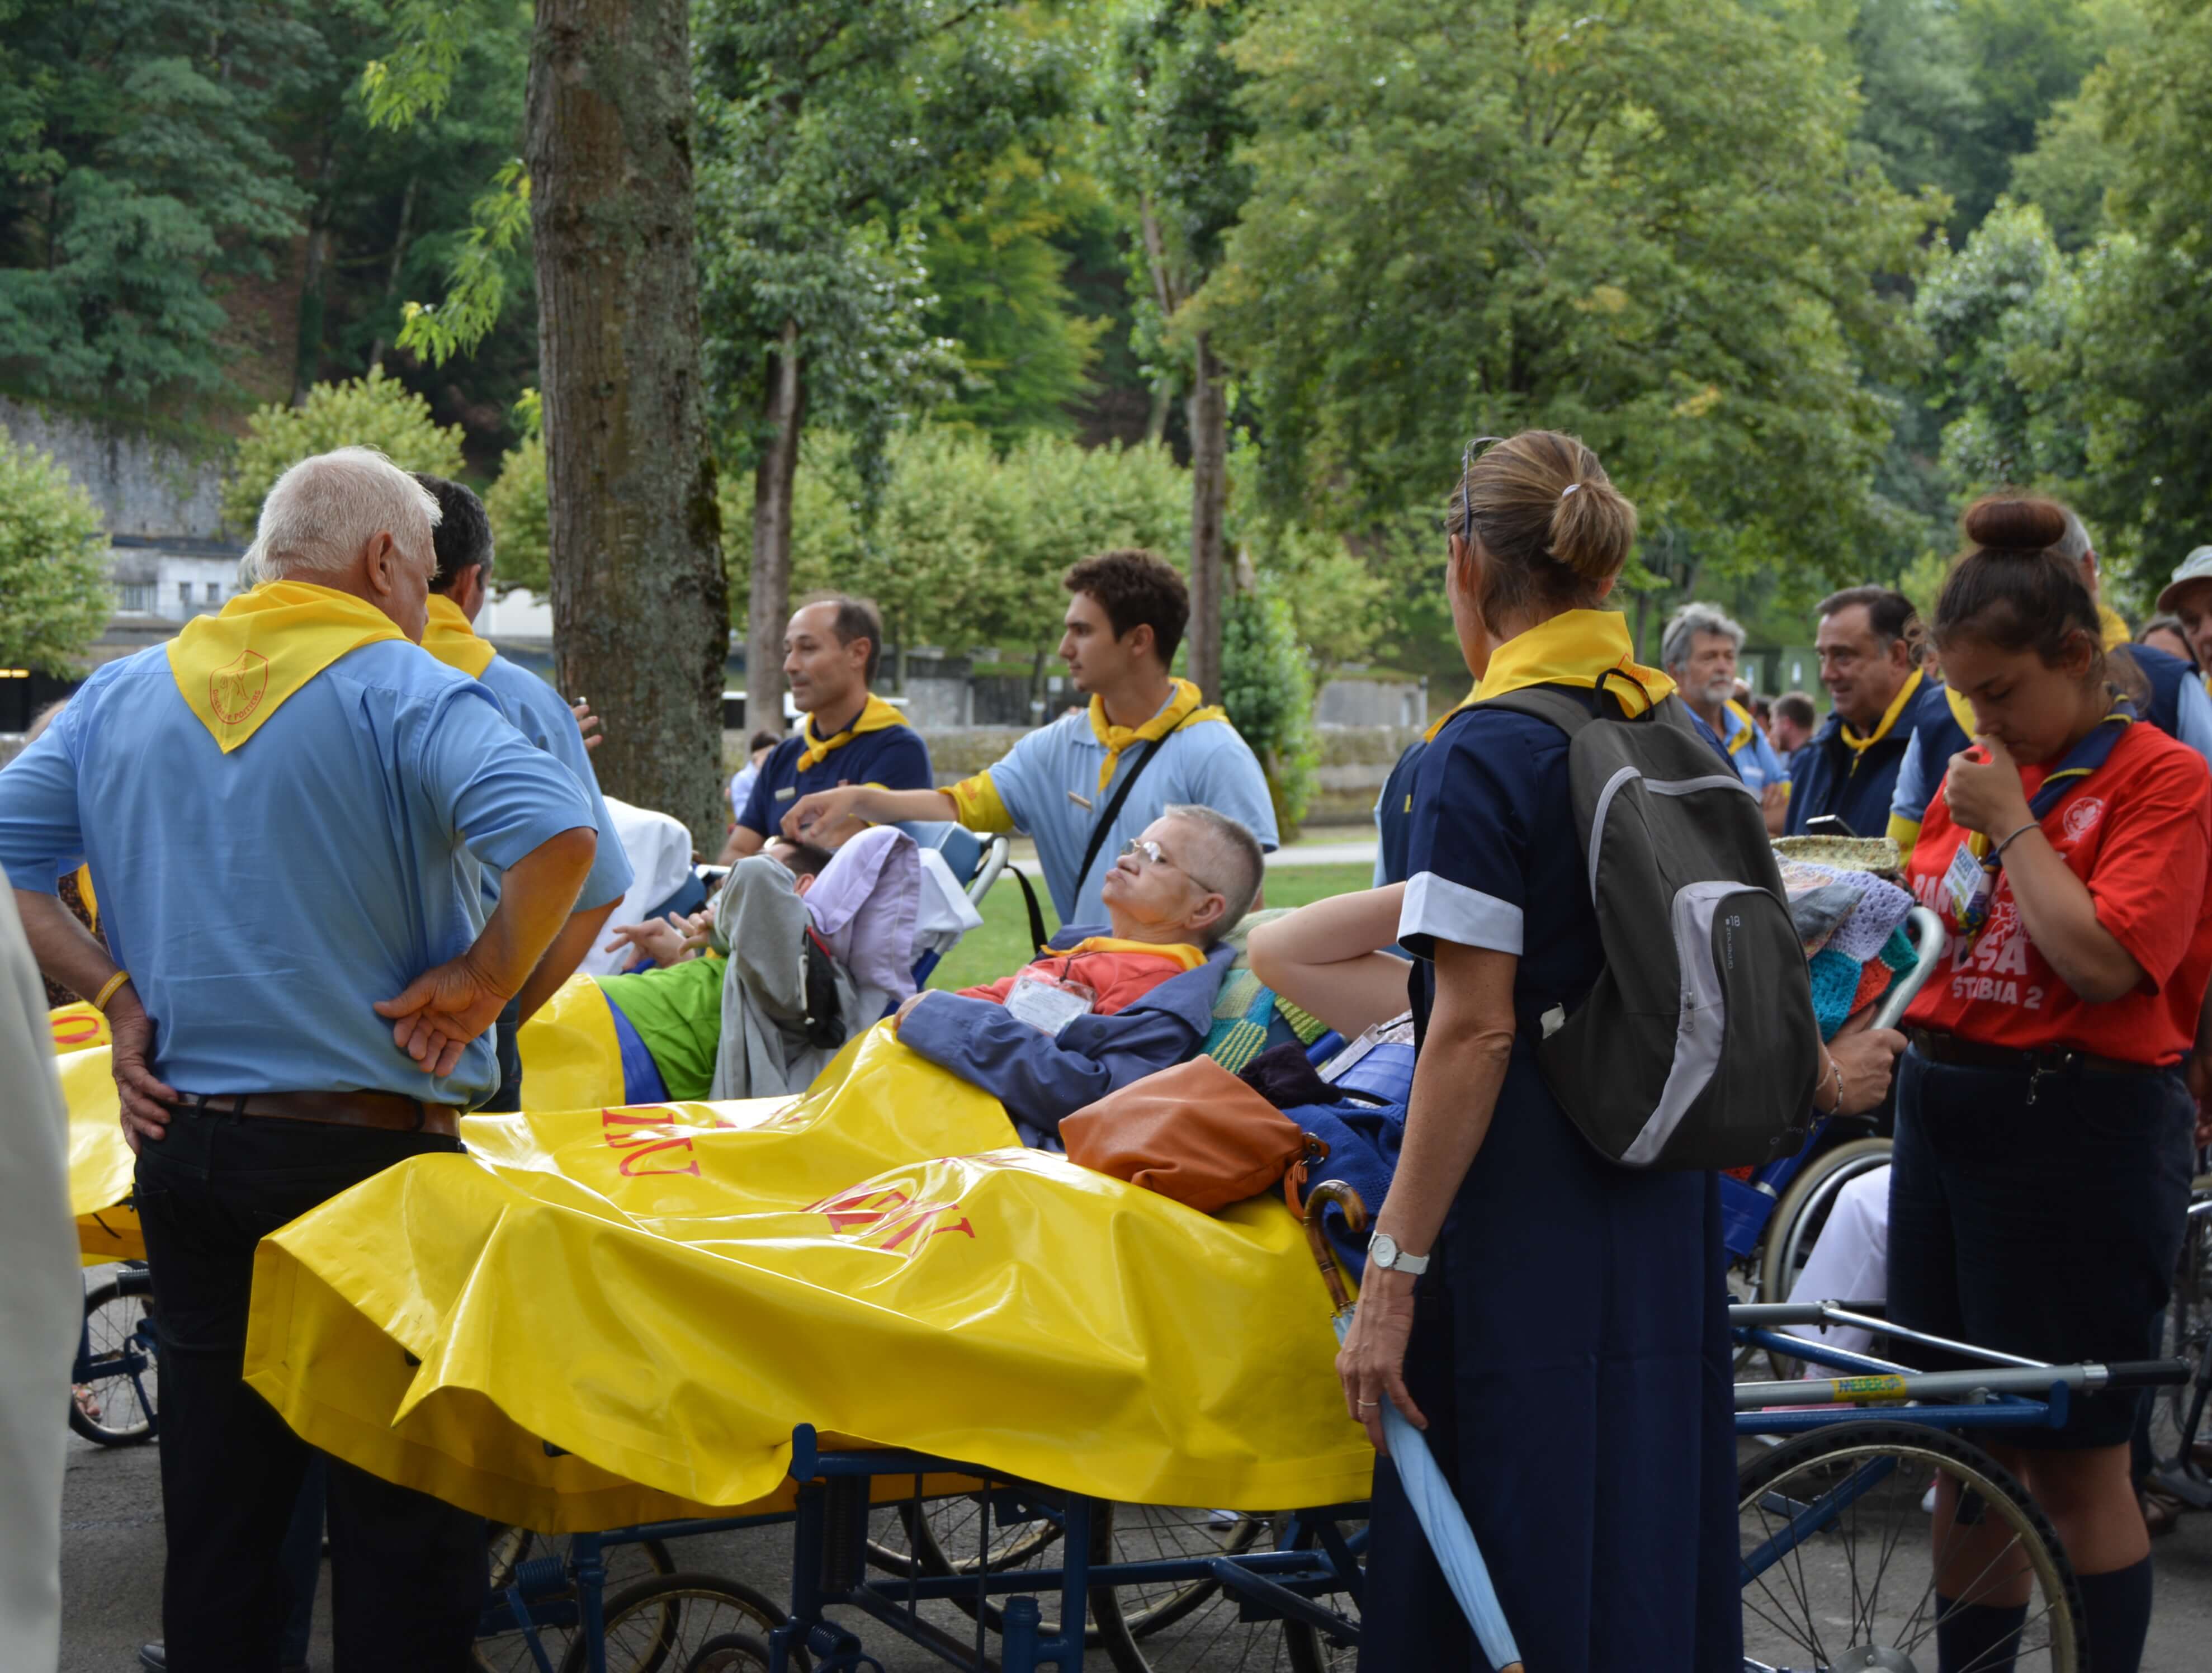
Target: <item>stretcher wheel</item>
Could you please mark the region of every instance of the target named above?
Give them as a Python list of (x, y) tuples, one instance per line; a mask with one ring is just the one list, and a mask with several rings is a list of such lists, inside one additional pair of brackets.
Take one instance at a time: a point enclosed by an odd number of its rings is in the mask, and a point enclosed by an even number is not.
[[(2188, 1221), (2169, 1302), (2162, 1317), (2159, 1357), (2185, 1358), (2198, 1368), (2197, 1376), (2185, 1384), (2150, 1390), (2149, 1439), (2154, 1458), (2161, 1469), (2172, 1470), (2193, 1483), (2203, 1480), (2207, 1470), (2198, 1446), (2212, 1438), (2205, 1433), (2203, 1416), (2197, 1413), (2197, 1402), (2205, 1398), (2208, 1342), (2212, 1342), (2212, 1212), (2193, 1212)], [(2192, 1204), (2200, 1206), (2212, 1201), (2212, 1177), (2199, 1177), (2192, 1185)]]
[(684, 1673), (767, 1673), (770, 1664), (768, 1646), (761, 1640), (745, 1633), (732, 1633), (719, 1635), (703, 1646), (684, 1669)]
[[(739, 1583), (702, 1573), (682, 1573), (651, 1577), (609, 1598), (603, 1615), (606, 1673), (684, 1673), (718, 1640), (736, 1633), (764, 1637), (784, 1621), (783, 1611), (764, 1597)], [(561, 1664), (562, 1673), (588, 1673), (591, 1647), (580, 1633), (570, 1642)]]
[(149, 1281), (143, 1269), (126, 1269), (92, 1287), (85, 1296), (85, 1332), (73, 1377), (68, 1424), (79, 1435), (100, 1445), (118, 1446), (138, 1445), (154, 1437), (158, 1414), (157, 1351)]
[[(871, 1524), (875, 1536), (867, 1543), (870, 1560), (896, 1575), (919, 1573), (927, 1576), (975, 1575), (985, 1554), (979, 1551), (982, 1509), (976, 1495), (966, 1494), (878, 1509)], [(1039, 1571), (1038, 1602), (1042, 1609), (1041, 1636), (1050, 1638), (1059, 1633), (1058, 1580), (1063, 1528), (1057, 1518), (1048, 1514), (1029, 1522), (1005, 1524), (994, 1513), (988, 1562), (993, 1574), (1033, 1567)], [(1129, 1642), (1118, 1597), (1111, 1587), (1093, 1587), (1088, 1594), (1085, 1646), (1115, 1654), (1115, 1646)], [(1093, 1507), (1091, 1561), (1098, 1564), (1113, 1560), (1115, 1518), (1130, 1508), (1099, 1502)], [(1002, 1632), (1002, 1614), (998, 1600), (981, 1604), (982, 1624), (993, 1633)], [(950, 1601), (970, 1622), (976, 1618), (977, 1599), (968, 1595)]]
[[(489, 1537), (488, 1556), (489, 1589), (493, 1603), (502, 1603), (524, 1565), (550, 1557), (561, 1564), (558, 1585), (526, 1595), (525, 1602), (537, 1621), (538, 1641), (556, 1664), (573, 1635), (579, 1612), (576, 1588), (568, 1571), (569, 1537), (495, 1524)], [(602, 1548), (603, 1595), (614, 1596), (646, 1578), (674, 1573), (677, 1567), (666, 1545), (658, 1540), (609, 1544)], [(480, 1636), (472, 1646), (474, 1673), (534, 1673), (538, 1665), (526, 1633), (519, 1630)]]
[[(1124, 1585), (1115, 1591), (1127, 1641), (1105, 1646), (1118, 1673), (1350, 1673), (1357, 1660), (1357, 1646), (1338, 1646), (1310, 1627), (1267, 1617), (1247, 1619), (1243, 1601), (1212, 1579), (1150, 1587)], [(1125, 1563), (1233, 1557), (1278, 1548), (1286, 1527), (1283, 1518), (1192, 1508), (1116, 1506), (1114, 1560)], [(1319, 1529), (1301, 1520), (1290, 1548), (1311, 1549), (1319, 1541)], [(1319, 1600), (1357, 1619), (1357, 1609), (1342, 1592)], [(1349, 1536), (1360, 1524), (1340, 1524)]]
[[(1741, 1472), (1739, 1487), (1744, 1661), (1780, 1668), (1933, 1669), (1939, 1555), (1965, 1603), (2004, 1603), (1999, 1587), (2026, 1581), (2027, 1609), (2016, 1658), (2006, 1661), (2022, 1673), (2081, 1673), (2088, 1659), (2080, 1591), (2052, 1527), (2015, 1480), (1984, 1452), (1958, 1437), (1921, 1424), (1875, 1420), (1818, 1429), (1752, 1458)], [(1935, 1487), (1960, 1506), (1942, 1553), (1934, 1549), (1934, 1520), (1922, 1503)]]

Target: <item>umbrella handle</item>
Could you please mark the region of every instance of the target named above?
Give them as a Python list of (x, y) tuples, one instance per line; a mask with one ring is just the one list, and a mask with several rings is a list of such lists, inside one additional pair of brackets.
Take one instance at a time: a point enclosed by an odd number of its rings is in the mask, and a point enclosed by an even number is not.
[(1328, 1179), (1307, 1193), (1303, 1219), (1306, 1236), (1334, 1310), (1340, 1312), (1352, 1305), (1345, 1279), (1322, 1222), (1322, 1208), (1333, 1202), (1342, 1211), (1351, 1231), (1356, 1233), (1364, 1227), (1368, 1216), (1363, 1200), (1354, 1189), (1342, 1181)]

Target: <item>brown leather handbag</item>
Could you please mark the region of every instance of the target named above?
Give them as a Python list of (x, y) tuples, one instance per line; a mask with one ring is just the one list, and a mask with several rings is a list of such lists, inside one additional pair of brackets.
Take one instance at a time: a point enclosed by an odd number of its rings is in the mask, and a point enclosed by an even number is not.
[(1272, 1189), (1279, 1181), (1294, 1213), (1297, 1211), (1309, 1165), (1327, 1158), (1327, 1144), (1306, 1133), (1244, 1082), (1211, 1058), (1201, 1057), (1151, 1074), (1062, 1119), (1059, 1130), (1069, 1158), (1082, 1165), (1152, 1190), (1208, 1213)]

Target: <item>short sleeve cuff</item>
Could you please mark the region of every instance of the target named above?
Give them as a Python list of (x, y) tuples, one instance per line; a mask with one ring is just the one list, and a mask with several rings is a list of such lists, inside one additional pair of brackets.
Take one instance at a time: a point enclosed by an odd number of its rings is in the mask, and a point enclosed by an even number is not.
[(1006, 833), (1016, 829), (1016, 823), (999, 793), (991, 773), (988, 770), (951, 786), (947, 792), (954, 801), (957, 821), (967, 829), (986, 834)]
[(1523, 952), (1523, 915), (1522, 907), (1449, 880), (1431, 872), (1422, 872), (1408, 879), (1401, 909), (1398, 940), (1410, 951), (1420, 952), (1436, 940), (1518, 956)]

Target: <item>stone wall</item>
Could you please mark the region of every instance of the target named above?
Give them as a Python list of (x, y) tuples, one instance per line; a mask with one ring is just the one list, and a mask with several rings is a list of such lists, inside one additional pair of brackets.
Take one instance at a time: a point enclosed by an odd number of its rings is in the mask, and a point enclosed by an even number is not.
[(219, 493), (224, 454), (215, 449), (199, 453), (123, 423), (84, 417), (0, 396), (0, 425), (16, 444), (49, 453), (93, 496), (111, 535), (172, 536), (212, 538), (220, 532)]

